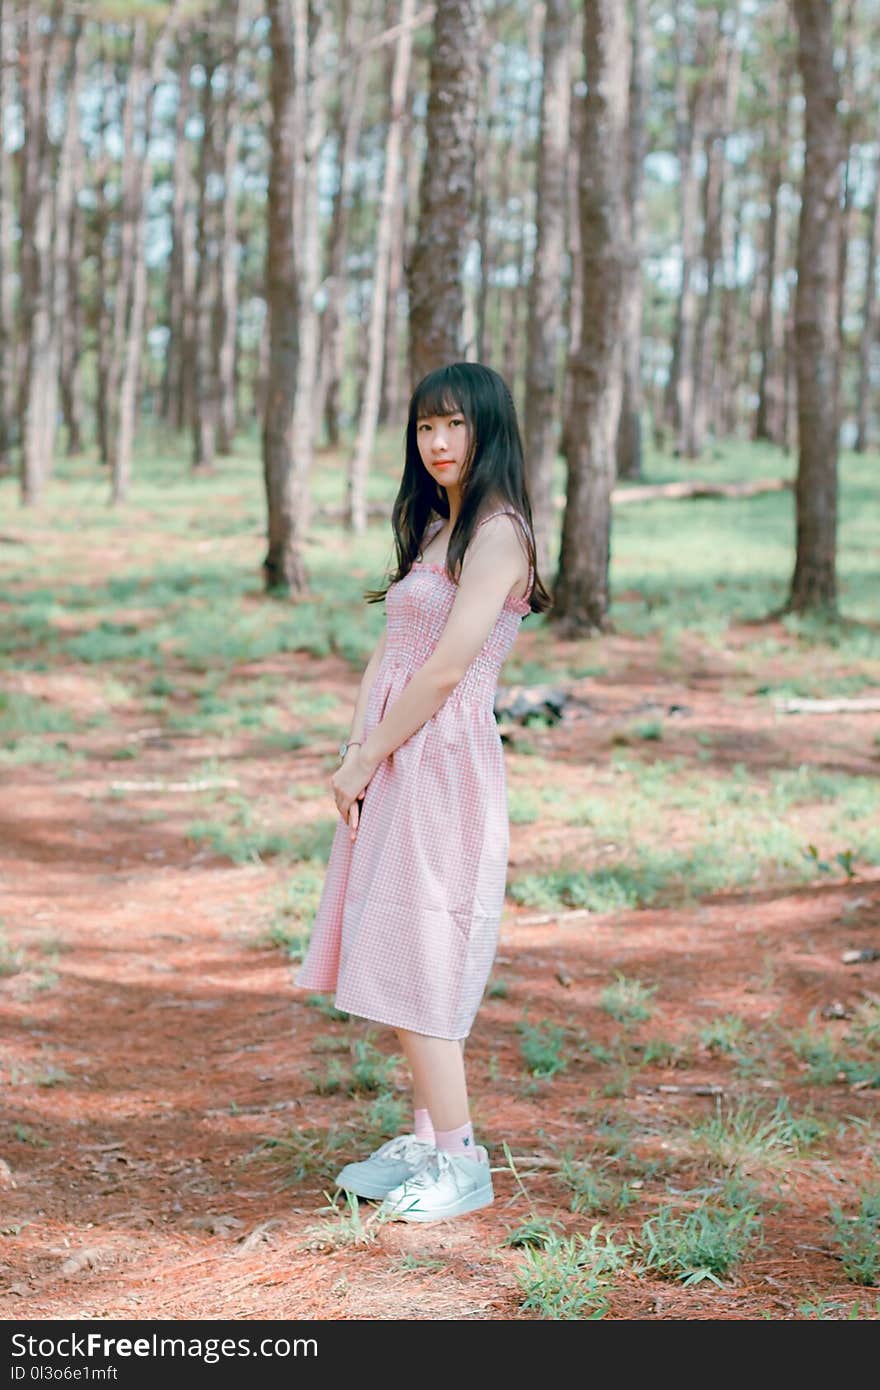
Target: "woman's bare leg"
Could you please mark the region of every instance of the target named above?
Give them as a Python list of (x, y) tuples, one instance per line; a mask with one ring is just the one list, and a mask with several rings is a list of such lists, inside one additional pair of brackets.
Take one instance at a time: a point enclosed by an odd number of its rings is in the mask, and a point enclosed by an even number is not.
[(463, 1043), (396, 1029), (398, 1039), (412, 1074), (415, 1107), (429, 1110), (435, 1130), (452, 1131), (468, 1123), (469, 1111), (463, 1054)]

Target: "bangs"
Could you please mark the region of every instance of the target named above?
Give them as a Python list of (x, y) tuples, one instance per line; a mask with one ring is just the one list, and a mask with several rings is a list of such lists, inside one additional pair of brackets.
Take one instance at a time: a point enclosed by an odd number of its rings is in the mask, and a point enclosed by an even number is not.
[(465, 413), (461, 403), (447, 387), (439, 386), (433, 390), (425, 392), (416, 403), (415, 418), (419, 420), (430, 417), (438, 417), (442, 418)]
[(416, 390), (412, 403), (412, 415), (416, 420), (428, 417), (446, 417), (459, 414), (469, 418), (465, 400), (466, 392), (459, 390), (460, 383), (454, 381), (451, 368), (440, 368), (426, 376)]

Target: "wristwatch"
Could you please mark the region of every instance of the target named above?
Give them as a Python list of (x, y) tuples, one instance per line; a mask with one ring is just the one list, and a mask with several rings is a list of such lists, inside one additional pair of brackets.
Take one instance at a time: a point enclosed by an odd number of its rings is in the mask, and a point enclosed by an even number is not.
[(339, 747), (339, 755), (340, 761), (344, 759), (350, 747), (355, 746), (361, 746), (361, 741), (357, 740), (353, 740), (351, 741), (343, 741)]

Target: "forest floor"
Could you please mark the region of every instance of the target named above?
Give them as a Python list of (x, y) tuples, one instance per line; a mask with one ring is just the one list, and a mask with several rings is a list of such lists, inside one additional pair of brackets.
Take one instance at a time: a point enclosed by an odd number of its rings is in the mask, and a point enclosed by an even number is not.
[[(790, 572), (791, 505), (787, 495), (627, 506), (615, 515), (615, 633), (563, 643), (546, 623), (525, 620), (501, 683), (565, 685), (566, 715), (525, 726), (502, 715), (511, 823), (510, 869), (497, 960), (466, 1051), (475, 1127), (492, 1160), (496, 1201), (482, 1212), (430, 1227), (378, 1221), (370, 1203), (352, 1210), (333, 1189), (340, 1166), (411, 1126), (406, 1078), (392, 1035), (293, 987), (337, 819), (328, 784), (382, 609), (359, 601), (387, 561), (384, 523), (357, 541), (318, 525), (307, 556), (315, 592), (295, 604), (266, 602), (257, 573), (264, 529), (259, 468), (250, 445), (209, 479), (190, 478), (171, 444), (139, 459), (138, 497), (125, 509), (103, 506), (105, 482), (89, 457), (66, 462), (44, 509), (7, 509), (0, 538), (0, 1155), (0, 1319), (251, 1320), (880, 1319), (880, 714), (865, 708), (830, 714), (785, 711), (788, 696), (880, 698), (874, 464), (848, 455), (842, 473), (841, 576), (846, 619), (830, 624), (768, 619)], [(742, 447), (717, 457), (707, 475), (725, 482), (788, 469), (774, 455)], [(320, 500), (338, 502), (345, 468), (328, 456), (315, 477)], [(393, 496), (396, 442), (390, 441), (384, 493)], [(658, 458), (651, 477), (691, 476)]]
[[(744, 1101), (794, 1097), (793, 1111), (821, 1117), (818, 1152), (751, 1129), (741, 1153), (721, 1159), (715, 1173), (758, 1182), (766, 1198), (763, 1229), (728, 1276), (689, 1283), (624, 1264), (607, 1284), (607, 1316), (631, 1320), (880, 1317), (877, 1293), (846, 1278), (829, 1227), (830, 1203), (856, 1213), (858, 1192), (876, 1185), (877, 1088), (845, 1072), (816, 1080), (803, 1057), (783, 1048), (766, 1068), (744, 1065), (745, 1050), (696, 1044), (697, 1028), (737, 1014), (755, 1035), (772, 1024), (780, 1036), (820, 1019), (829, 1048), (880, 990), (880, 872), (831, 869), (819, 880), (784, 891), (749, 888), (670, 908), (545, 914), (507, 902), (494, 981), (467, 1047), (476, 1126), (493, 1159), (496, 1204), (470, 1217), (426, 1227), (387, 1223), (330, 1204), (337, 1167), (362, 1152), (372, 1064), (389, 1039), (295, 990), (288, 954), (255, 935), (268, 887), (282, 892), (289, 866), (269, 858), (238, 864), (194, 842), (186, 830), (199, 801), (190, 778), (213, 754), (210, 737), (163, 734), (136, 707), (115, 709), (114, 722), (65, 739), (81, 757), (62, 779), (50, 765), (13, 768), (0, 791), (0, 858), (6, 967), (0, 985), (5, 1025), (0, 1293), (2, 1317), (37, 1319), (505, 1319), (552, 1315), (550, 1302), (522, 1312), (525, 1247), (505, 1242), (525, 1222), (555, 1221), (557, 1233), (589, 1232), (598, 1219), (619, 1238), (641, 1229), (672, 1191), (686, 1207), (698, 1203), (704, 1170), (682, 1141)], [(714, 735), (714, 756), (755, 766), (817, 766), (877, 778), (876, 715), (786, 715), (725, 693), (724, 673), (704, 659), (665, 678), (651, 642), (608, 637), (615, 675), (581, 681), (585, 703), (574, 717), (547, 728), (510, 729), (512, 751), (526, 733), (562, 789), (576, 796), (585, 765), (604, 766), (634, 711), (679, 709), (678, 726), (653, 748), (668, 758), (699, 728)], [(292, 783), (327, 780), (327, 748), (270, 759), (225, 743), (240, 794), (284, 797)], [(616, 977), (642, 981), (654, 1000), (650, 1032), (666, 1046), (630, 1050), (610, 1083), (600, 1061), (621, 1045), (620, 1022), (599, 1007), (601, 992)], [(522, 1019), (540, 1017), (547, 1047), (580, 1026), (590, 1037), (555, 1066), (523, 1071)], [(87, 708), (97, 693), (83, 670), (22, 674), (18, 688)], [(298, 679), (350, 702), (358, 680), (349, 664), (331, 656), (297, 661)], [(559, 1180), (568, 1155), (589, 1159), (599, 1195), (582, 1182), (580, 1208)], [(530, 858), (534, 825), (512, 825), (511, 872)], [(405, 1101), (404, 1077), (396, 1067), (384, 1074), (385, 1102)], [(363, 1086), (338, 1084), (341, 1064), (359, 1058)], [(136, 779), (118, 755), (121, 740), (137, 750)], [(315, 1080), (328, 1057), (337, 1061), (336, 1082)], [(601, 1183), (616, 1183), (617, 1202), (602, 1208)], [(523, 629), (520, 656), (526, 661), (532, 634)]]

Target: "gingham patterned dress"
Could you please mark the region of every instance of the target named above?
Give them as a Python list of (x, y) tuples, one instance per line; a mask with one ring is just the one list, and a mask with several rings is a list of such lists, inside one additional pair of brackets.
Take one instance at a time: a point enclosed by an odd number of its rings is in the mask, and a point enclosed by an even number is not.
[[(530, 603), (509, 596), (484, 646), (440, 709), (379, 765), (367, 787), (354, 843), (342, 817), (337, 827), (307, 955), (295, 984), (320, 992), (335, 991), (336, 1007), (358, 1017), (425, 1035), (461, 1040), (469, 1033), (493, 963), (505, 893), (509, 832), (504, 754), (493, 710), (498, 677)], [(364, 729), (368, 735), (437, 645), (451, 610), (457, 587), (440, 565), (418, 562), (386, 594), (387, 647), (371, 688)], [(442, 524), (442, 520), (427, 529), (424, 547)]]

